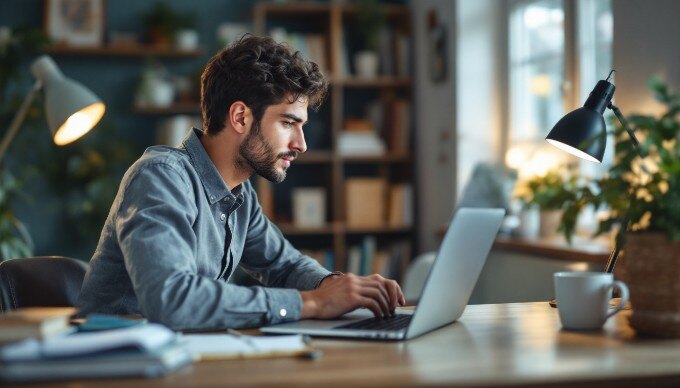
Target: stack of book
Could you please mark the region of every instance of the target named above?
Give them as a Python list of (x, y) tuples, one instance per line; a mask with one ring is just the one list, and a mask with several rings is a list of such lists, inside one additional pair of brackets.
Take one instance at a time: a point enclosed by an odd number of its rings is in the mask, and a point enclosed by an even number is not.
[(338, 137), (338, 151), (340, 155), (347, 156), (383, 156), (386, 152), (386, 146), (384, 141), (378, 136), (378, 132), (375, 128), (371, 120), (363, 119), (348, 119), (343, 122), (343, 128)]
[(51, 380), (85, 378), (104, 378), (129, 376), (152, 377), (160, 376), (191, 363), (193, 359), (192, 354), (178, 341), (175, 333), (162, 325), (148, 324), (119, 329), (94, 332), (80, 333), (43, 339), (32, 338), (8, 344), (0, 348), (0, 382), (29, 382)]
[(411, 246), (407, 240), (391, 242), (378, 250), (377, 243), (375, 236), (367, 236), (362, 239), (361, 244), (349, 247), (347, 258), (347, 272), (365, 276), (375, 273), (381, 274), (383, 277), (391, 279), (401, 279), (404, 273), (405, 266), (410, 262)]

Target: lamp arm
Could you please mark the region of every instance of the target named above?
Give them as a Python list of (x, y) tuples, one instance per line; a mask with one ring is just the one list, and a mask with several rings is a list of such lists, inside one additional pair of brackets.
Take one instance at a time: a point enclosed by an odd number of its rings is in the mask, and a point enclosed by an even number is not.
[(13, 119), (0, 144), (0, 164), (10, 144), (16, 135), (22, 124), (25, 118), (29, 108), (35, 97), (43, 86), (41, 81), (36, 81), (28, 94), (25, 98)]
[(630, 137), (633, 145), (637, 150), (639, 147), (639, 142), (635, 135), (633, 130), (631, 130), (627, 120), (621, 112), (618, 107), (609, 102), (608, 108), (611, 109)]
[[(612, 273), (617, 262), (621, 247), (621, 237), (628, 227), (629, 221), (628, 215), (626, 215), (623, 220), (621, 227), (622, 228), (617, 234), (614, 245), (607, 262), (605, 269), (605, 273)], [(626, 119), (618, 107), (617, 107), (610, 102), (607, 107), (612, 110), (630, 137), (635, 150), (639, 153), (639, 142), (634, 133), (631, 129)], [(633, 201), (634, 197), (631, 197), (631, 201)]]

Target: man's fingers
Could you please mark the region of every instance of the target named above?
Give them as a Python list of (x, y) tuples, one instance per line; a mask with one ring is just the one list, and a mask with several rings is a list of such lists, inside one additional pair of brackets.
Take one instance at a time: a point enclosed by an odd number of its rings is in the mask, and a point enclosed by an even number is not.
[(371, 298), (377, 302), (382, 312), (381, 316), (389, 316), (390, 312), (388, 302), (384, 297), (381, 292), (377, 288), (365, 287), (361, 291), (361, 295)]
[(363, 307), (367, 308), (372, 311), (376, 319), (380, 319), (382, 314), (381, 313), (381, 309), (378, 303), (373, 299), (369, 297), (361, 297), (359, 300), (360, 306)]
[(389, 295), (390, 308), (391, 312), (394, 312), (399, 302), (399, 287), (395, 281), (390, 280), (386, 280), (385, 285), (388, 291)]
[(400, 301), (401, 306), (404, 306), (406, 303), (405, 297), (400, 287), (398, 286), (399, 299)]
[(390, 295), (385, 287), (385, 286), (382, 281), (373, 280), (369, 278), (363, 278), (363, 282), (362, 285), (365, 286), (378, 289), (381, 293), (382, 294), (384, 299), (388, 301), (390, 300)]

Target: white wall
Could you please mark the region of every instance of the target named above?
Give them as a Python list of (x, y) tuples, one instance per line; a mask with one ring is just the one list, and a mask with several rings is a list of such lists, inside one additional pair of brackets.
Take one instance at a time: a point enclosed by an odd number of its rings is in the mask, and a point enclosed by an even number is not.
[[(418, 202), (417, 207), (419, 231), (418, 244), (420, 252), (436, 249), (438, 245), (436, 237), (437, 229), (449, 220), (454, 208), (455, 178), (455, 150), (454, 146), (455, 106), (455, 65), (453, 59), (455, 48), (455, 0), (413, 0), (409, 3), (413, 11), (415, 73), (416, 135), (418, 157), (416, 171), (417, 176)], [(428, 62), (430, 56), (428, 42), (427, 16), (429, 11), (435, 9), (440, 23), (445, 24), (447, 29), (447, 77), (444, 82), (434, 83), (430, 80)]]
[(614, 23), (613, 65), (617, 72), (615, 83), (617, 89), (615, 93), (616, 104), (625, 115), (636, 113), (654, 114), (660, 112), (661, 106), (654, 101), (646, 83), (653, 74), (659, 74), (669, 86), (672, 92), (680, 93), (680, 1), (676, 0), (612, 0)]
[[(498, 161), (502, 147), (502, 110), (501, 97), (504, 92), (502, 66), (505, 53), (502, 42), (505, 25), (502, 21), (504, 6), (500, 0), (411, 0), (414, 17), (414, 35), (416, 64), (415, 91), (417, 110), (416, 126), (418, 154), (417, 179), (418, 189), (419, 247), (421, 252), (434, 250), (438, 247), (437, 231), (449, 222), (454, 210), (457, 196), (462, 190), (474, 166), (481, 161)], [(439, 21), (447, 26), (448, 77), (445, 82), (433, 83), (430, 78), (428, 64), (430, 58), (427, 21), (428, 11), (436, 10)]]

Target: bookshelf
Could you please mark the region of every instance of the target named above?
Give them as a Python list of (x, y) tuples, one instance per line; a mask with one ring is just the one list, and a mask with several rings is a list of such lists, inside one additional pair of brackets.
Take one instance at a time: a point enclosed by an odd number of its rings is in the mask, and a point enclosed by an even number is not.
[(123, 57), (155, 57), (176, 58), (199, 57), (204, 54), (203, 49), (185, 50), (180, 50), (169, 47), (163, 47), (148, 45), (137, 44), (135, 45), (102, 46), (92, 47), (76, 47), (61, 45), (57, 45), (46, 50), (47, 54), (67, 56), (100, 56)]
[[(385, 252), (400, 251), (399, 275), (403, 276), (404, 270), (414, 251), (411, 241), (415, 241), (414, 214), (414, 168), (412, 115), (399, 115), (405, 109), (412, 109), (412, 71), (409, 64), (382, 65), (380, 73), (373, 77), (357, 77), (349, 59), (353, 53), (352, 24), (358, 10), (354, 4), (300, 3), (259, 3), (254, 6), (254, 32), (259, 35), (270, 35), (279, 40), (280, 30), (285, 29), (290, 45), (321, 65), (330, 82), (329, 94), (325, 103), (318, 113), (310, 112), (309, 131), (324, 132), (306, 135), (321, 137), (322, 141), (308, 140), (309, 150), (293, 163), (285, 182), (274, 186), (259, 176), (255, 183), (263, 210), (295, 246), (328, 266), (327, 248), (332, 252), (331, 269), (345, 271), (353, 267), (372, 272), (373, 259), (384, 260)], [(369, 206), (384, 206), (386, 216), (382, 223), (370, 225), (352, 225), (347, 221), (352, 205), (347, 203), (346, 184), (356, 178), (369, 178), (382, 180), (385, 189), (379, 200)], [(382, 124), (374, 129), (386, 146), (384, 152), (372, 154), (353, 154), (340, 146), (348, 118), (367, 119), (368, 113), (362, 110), (364, 103), (375, 104), (382, 113)], [(325, 223), (317, 226), (297, 226), (293, 219), (293, 191), (309, 186), (325, 188), (326, 197)], [(389, 48), (397, 49), (397, 38), (411, 42), (411, 12), (407, 6), (384, 5)], [(390, 221), (390, 193), (392, 186), (411, 186), (408, 206), (411, 210), (408, 224), (400, 225)], [(324, 46), (320, 53), (309, 42), (308, 52), (295, 44), (310, 36)], [(357, 264), (357, 251), (373, 250), (376, 254), (367, 265), (364, 260)], [(403, 117), (405, 123), (396, 125), (390, 122)], [(398, 61), (398, 54), (394, 53), (391, 61)], [(403, 131), (396, 137), (395, 131)]]

